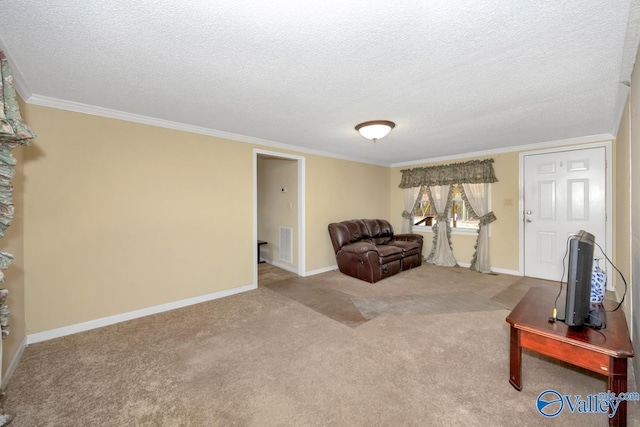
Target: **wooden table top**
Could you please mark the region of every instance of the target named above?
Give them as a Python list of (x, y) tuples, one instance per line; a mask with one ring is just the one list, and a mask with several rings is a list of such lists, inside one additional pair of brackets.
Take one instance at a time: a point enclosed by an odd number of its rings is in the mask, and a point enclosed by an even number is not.
[[(618, 358), (627, 358), (635, 356), (624, 314), (621, 308), (614, 312), (609, 312), (618, 304), (613, 301), (605, 301), (604, 305), (606, 310), (606, 328), (600, 329), (585, 326), (581, 328), (571, 328), (558, 319), (552, 324), (547, 320), (552, 314), (556, 297), (558, 292), (551, 289), (536, 287), (532, 287), (505, 320), (515, 328), (566, 343)], [(558, 317), (563, 318), (565, 299), (564, 291), (558, 299)]]

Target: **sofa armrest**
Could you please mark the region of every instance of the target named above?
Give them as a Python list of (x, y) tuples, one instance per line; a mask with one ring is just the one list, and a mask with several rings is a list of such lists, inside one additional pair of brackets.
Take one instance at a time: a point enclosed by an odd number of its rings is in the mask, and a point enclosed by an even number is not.
[(398, 234), (394, 235), (394, 239), (396, 240), (407, 241), (411, 241), (415, 242), (420, 243), (423, 241), (423, 236), (420, 234), (409, 233), (407, 234)]
[(377, 252), (377, 249), (375, 245), (367, 241), (360, 241), (345, 245), (341, 248), (341, 251), (358, 254), (362, 253), (366, 253), (372, 251)]

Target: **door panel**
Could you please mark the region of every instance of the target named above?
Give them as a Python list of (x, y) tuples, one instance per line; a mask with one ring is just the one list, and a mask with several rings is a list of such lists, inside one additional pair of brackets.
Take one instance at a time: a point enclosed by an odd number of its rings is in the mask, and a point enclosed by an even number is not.
[(567, 221), (587, 221), (588, 219), (589, 207), (588, 180), (584, 179), (574, 180), (570, 178), (567, 182), (568, 198), (569, 203), (568, 204)]
[(555, 248), (556, 237), (556, 233), (547, 231), (540, 231), (537, 236), (538, 244), (538, 248), (541, 248), (537, 252), (538, 263), (543, 264), (552, 264), (556, 258)]
[(563, 273), (563, 257), (566, 251), (567, 239), (581, 229), (592, 233), (600, 245), (604, 247), (606, 240), (606, 216), (605, 212), (606, 190), (606, 155), (603, 147), (524, 155), (524, 210), (523, 214), (524, 228), (524, 275), (551, 280), (560, 280)]
[(538, 184), (539, 189), (538, 212), (538, 218), (540, 219), (553, 221), (555, 220), (556, 206), (556, 198), (555, 200), (556, 192), (556, 185), (555, 181), (540, 181)]

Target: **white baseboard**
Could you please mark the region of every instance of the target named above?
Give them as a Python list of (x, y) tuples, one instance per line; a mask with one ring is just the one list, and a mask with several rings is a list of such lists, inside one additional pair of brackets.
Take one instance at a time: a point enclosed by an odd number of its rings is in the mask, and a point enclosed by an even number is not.
[(331, 271), (338, 270), (338, 266), (337, 265), (333, 265), (331, 266), (325, 267), (318, 269), (305, 272), (305, 276), (311, 276)]
[(0, 386), (4, 391), (7, 385), (16, 369), (21, 358), (27, 346), (27, 337), (25, 336), (18, 349), (16, 353), (9, 364), (6, 371), (2, 377), (2, 383)]
[(496, 273), (518, 276), (523, 276), (523, 274), (516, 270), (503, 269), (499, 268), (492, 268), (491, 270)]
[[(324, 267), (315, 270), (303, 272), (302, 277), (306, 277), (315, 275), (331, 271), (338, 270), (338, 265), (332, 265), (330, 266)], [(267, 263), (274, 266), (296, 274), (299, 274), (297, 270), (292, 266), (288, 264), (283, 264), (277, 261), (270, 260), (268, 259), (264, 259)]]
[(251, 284), (243, 286), (195, 297), (172, 302), (129, 312), (77, 324), (54, 329), (37, 333), (27, 335), (26, 339), (27, 345), (65, 336), (122, 322), (187, 306), (225, 297), (244, 292), (257, 289), (256, 284)]
[(293, 273), (298, 274), (298, 270), (293, 266), (290, 264), (285, 264), (275, 261), (267, 260), (266, 262), (274, 266)]

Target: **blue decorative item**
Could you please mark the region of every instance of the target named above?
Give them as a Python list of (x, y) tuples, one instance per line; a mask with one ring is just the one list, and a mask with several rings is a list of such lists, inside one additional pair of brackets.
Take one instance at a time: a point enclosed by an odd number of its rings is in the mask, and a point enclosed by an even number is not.
[(606, 286), (607, 278), (605, 273), (599, 266), (599, 257), (594, 260), (594, 266), (591, 281), (591, 292), (590, 301), (598, 303), (603, 301), (606, 290)]

